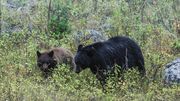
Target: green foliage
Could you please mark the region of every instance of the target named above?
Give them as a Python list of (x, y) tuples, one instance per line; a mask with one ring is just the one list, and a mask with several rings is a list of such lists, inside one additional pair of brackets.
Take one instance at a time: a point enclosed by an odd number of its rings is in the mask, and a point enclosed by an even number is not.
[(180, 51), (180, 40), (178, 40), (173, 43), (173, 48), (175, 52), (175, 53)]
[[(37, 0), (32, 10), (25, 6), (28, 6), (27, 0), (17, 0), (22, 3), (19, 8), (9, 8), (6, 5), (7, 0), (2, 0), (1, 11), (1, 18), (0, 51), (0, 101), (9, 100), (21, 100), (53, 101), (55, 100), (60, 101), (65, 100), (86, 101), (90, 100), (97, 101), (132, 101), (130, 100), (139, 101), (180, 101), (180, 85), (165, 86), (163, 82), (163, 74), (164, 66), (175, 58), (180, 56), (179, 51), (179, 43), (177, 29), (173, 24), (179, 21), (176, 19), (179, 18), (178, 7), (178, 0), (168, 0), (164, 1), (158, 0), (84, 0), (51, 0), (52, 2), (51, 11), (48, 10), (49, 2), (45, 2), (44, 0)], [(64, 64), (60, 65), (53, 71), (53, 75), (46, 79), (42, 77), (42, 73), (36, 65), (36, 51), (42, 48), (40, 43), (44, 43), (51, 47), (62, 47), (70, 49), (75, 55), (76, 49), (74, 46), (72, 32), (73, 31), (89, 29), (98, 29), (103, 24), (109, 24), (113, 27), (109, 30), (103, 32), (108, 36), (125, 35), (130, 37), (140, 44), (145, 60), (145, 66), (147, 73), (146, 77), (142, 78), (139, 75), (136, 69), (126, 71), (120, 79), (117, 75), (111, 74), (108, 78), (106, 88), (107, 92), (103, 93), (99, 82), (89, 69), (77, 74), (69, 70), (69, 66)], [(47, 28), (51, 32), (52, 38), (47, 32)], [(54, 37), (62, 38), (60, 40), (53, 39)], [(48, 11), (50, 15), (50, 19), (48, 21)], [(114, 74), (117, 74), (117, 69)], [(92, 42), (85, 42), (88, 44)]]
[[(51, 13), (49, 10), (50, 15), (50, 19), (48, 25), (49, 30), (52, 36), (56, 37), (57, 38), (61, 38), (59, 39), (63, 38), (64, 33), (65, 34), (69, 34), (71, 29), (70, 30), (69, 21), (69, 17), (70, 11), (69, 13), (70, 9), (68, 5), (65, 5), (67, 6), (61, 4), (60, 2), (54, 2), (56, 3), (52, 3), (54, 4), (54, 9), (53, 7)], [(50, 7), (49, 9), (51, 9)]]

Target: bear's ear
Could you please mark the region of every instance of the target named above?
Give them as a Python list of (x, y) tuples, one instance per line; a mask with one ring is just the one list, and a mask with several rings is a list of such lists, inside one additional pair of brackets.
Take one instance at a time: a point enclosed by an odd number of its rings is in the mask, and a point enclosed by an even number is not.
[(83, 47), (83, 45), (81, 43), (78, 47), (78, 51), (80, 51)]
[(94, 47), (92, 47), (87, 51), (87, 55), (90, 57), (91, 57), (95, 54), (96, 50)]
[(54, 53), (54, 51), (51, 51), (48, 53), (49, 57), (53, 57)]
[(41, 55), (41, 54), (38, 50), (37, 52), (37, 57), (40, 57)]

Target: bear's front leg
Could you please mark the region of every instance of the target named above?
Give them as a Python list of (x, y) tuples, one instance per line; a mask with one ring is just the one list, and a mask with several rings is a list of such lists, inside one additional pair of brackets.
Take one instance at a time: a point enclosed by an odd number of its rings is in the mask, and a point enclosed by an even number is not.
[(96, 78), (99, 80), (102, 87), (103, 92), (106, 92), (105, 85), (106, 87), (106, 75), (105, 75), (103, 70), (100, 71), (100, 69), (96, 74)]

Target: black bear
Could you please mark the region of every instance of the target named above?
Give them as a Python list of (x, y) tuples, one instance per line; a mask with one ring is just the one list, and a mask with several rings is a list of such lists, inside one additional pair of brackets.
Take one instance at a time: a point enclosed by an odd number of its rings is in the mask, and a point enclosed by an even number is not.
[(57, 67), (57, 64), (63, 64), (61, 63), (70, 64), (71, 68), (70, 69), (76, 68), (75, 67), (74, 58), (72, 53), (68, 50), (64, 48), (54, 48), (52, 49), (51, 49), (42, 53), (41, 54), (38, 50), (37, 53), (37, 64), (40, 69), (43, 73), (46, 78), (49, 74), (50, 74), (53, 69), (53, 68)]
[(134, 41), (127, 37), (118, 36), (111, 38), (108, 40), (107, 41), (94, 43), (90, 45), (84, 47), (81, 45), (78, 46), (78, 49), (75, 58), (75, 62), (76, 66), (74, 69), (74, 70), (76, 73), (80, 73), (83, 69), (90, 68), (93, 74), (96, 74), (97, 80), (98, 78), (103, 86), (105, 83), (106, 75), (107, 77), (106, 72), (110, 70), (110, 71), (114, 70), (114, 65), (116, 64), (120, 66), (122, 68), (119, 68), (120, 70), (121, 71), (128, 68), (135, 67), (137, 66), (139, 71), (142, 76), (144, 76), (146, 73), (144, 65), (144, 60), (143, 55), (140, 48)]

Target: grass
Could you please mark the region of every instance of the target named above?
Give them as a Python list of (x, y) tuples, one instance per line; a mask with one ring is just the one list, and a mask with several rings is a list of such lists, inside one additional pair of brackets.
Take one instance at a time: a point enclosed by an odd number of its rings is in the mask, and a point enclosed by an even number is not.
[[(63, 37), (60, 39), (55, 38), (50, 35), (47, 30), (48, 3), (41, 0), (38, 0), (33, 11), (29, 11), (26, 13), (22, 13), (21, 10), (14, 9), (10, 9), (3, 5), (1, 11), (1, 21), (5, 22), (1, 25), (0, 44), (0, 101), (8, 100), (13, 101), (19, 100), (56, 101), (68, 100), (69, 101), (118, 101), (128, 101), (132, 100), (137, 101), (180, 101), (180, 85), (174, 85), (168, 86), (163, 83), (163, 73), (165, 65), (180, 55), (178, 52), (179, 48), (178, 24), (176, 20), (179, 16), (179, 13), (174, 9), (179, 7), (173, 2), (179, 2), (168, 0), (166, 2), (156, 1), (156, 5), (148, 0), (145, 4), (144, 11), (139, 8), (143, 4), (142, 0), (133, 1), (129, 4), (123, 0), (118, 3), (114, 0), (110, 1), (106, 0), (102, 1), (98, 1), (96, 10), (94, 9), (95, 5), (95, 2), (82, 0), (79, 2), (69, 2), (62, 0), (59, 4), (70, 7), (69, 23), (68, 21), (71, 30), (68, 34), (64, 33)], [(42, 50), (40, 46), (39, 46), (41, 42), (48, 44), (50, 46), (61, 46), (70, 49), (75, 55), (77, 47), (75, 47), (74, 42), (73, 33), (79, 30), (94, 29), (98, 30), (103, 24), (109, 24), (113, 27), (108, 30), (99, 30), (108, 36), (125, 35), (130, 37), (136, 41), (141, 47), (145, 60), (145, 67), (147, 71), (147, 77), (143, 79), (138, 76), (138, 72), (135, 70), (130, 70), (125, 73), (125, 81), (121, 81), (115, 76), (110, 77), (107, 82), (107, 93), (103, 93), (100, 85), (95, 76), (88, 69), (79, 74), (69, 71), (68, 66), (62, 64), (54, 71), (53, 76), (46, 79), (43, 78), (41, 72), (36, 65), (36, 50)], [(19, 26), (19, 30), (10, 29), (10, 27)], [(27, 4), (25, 0), (20, 0), (23, 4)], [(52, 7), (54, 3), (58, 4), (59, 3), (52, 0)], [(2, 0), (2, 4), (6, 3), (6, 0)], [(32, 25), (32, 30), (27, 26)]]

